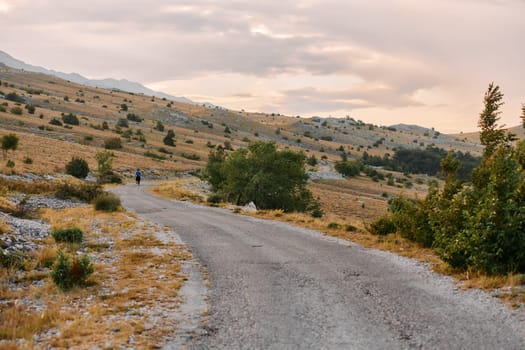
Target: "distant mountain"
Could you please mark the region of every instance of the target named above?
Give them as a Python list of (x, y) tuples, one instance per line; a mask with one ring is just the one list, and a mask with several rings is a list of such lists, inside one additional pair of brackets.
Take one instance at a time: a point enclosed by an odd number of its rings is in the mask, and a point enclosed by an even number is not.
[(123, 79), (118, 80), (110, 78), (106, 79), (88, 79), (76, 73), (65, 73), (36, 66), (31, 65), (16, 59), (4, 52), (0, 50), (0, 62), (10, 67), (33, 72), (41, 73), (58, 77), (62, 79), (85, 85), (96, 87), (112, 89), (116, 89), (128, 92), (136, 93), (140, 93), (157, 97), (164, 98), (179, 102), (195, 104), (196, 103), (184, 97), (176, 97), (160, 92), (155, 91), (148, 88), (139, 83), (130, 81)]

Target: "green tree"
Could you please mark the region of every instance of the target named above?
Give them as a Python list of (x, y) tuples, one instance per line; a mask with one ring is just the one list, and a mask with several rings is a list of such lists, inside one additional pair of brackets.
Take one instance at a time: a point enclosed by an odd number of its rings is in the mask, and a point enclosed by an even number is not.
[(168, 130), (167, 134), (164, 138), (163, 141), (164, 144), (170, 146), (175, 146), (175, 142), (174, 140), (175, 134), (173, 130), (171, 128), (170, 130)]
[(305, 157), (303, 153), (299, 153), (288, 150), (279, 151), (273, 142), (253, 142), (246, 148), (240, 149), (226, 156), (223, 150), (211, 151), (206, 170), (206, 174), (212, 186), (222, 197), (231, 202), (242, 205), (253, 201), (258, 208), (265, 209), (281, 209), (287, 211), (304, 211), (310, 209), (315, 201), (306, 187), (308, 176), (305, 171)]
[(13, 152), (17, 149), (19, 142), (19, 137), (14, 134), (7, 134), (9, 135), (4, 135), (1, 139), (1, 145), (3, 152), (4, 159), (6, 159), (8, 150), (12, 150)]
[(484, 96), (484, 108), (479, 117), (478, 125), (481, 129), (480, 134), (480, 143), (485, 146), (484, 155), (488, 158), (495, 150), (498, 146), (512, 139), (512, 135), (506, 133), (503, 127), (499, 127), (497, 123), (500, 118), (499, 116), (501, 112), (499, 109), (505, 103), (502, 102), (503, 96), (498, 85), (494, 85), (494, 83), (490, 83), (489, 87)]
[(98, 182), (103, 184), (104, 183), (121, 183), (122, 181), (118, 175), (113, 172), (112, 165), (112, 161), (113, 153), (108, 151), (102, 152), (97, 152), (96, 157), (98, 163), (98, 167), (97, 171), (98, 175)]
[(66, 173), (75, 177), (82, 179), (86, 178), (89, 172), (89, 168), (88, 164), (83, 158), (77, 157), (73, 157), (70, 162), (69, 161), (66, 165)]
[(166, 129), (165, 128), (162, 122), (161, 121), (157, 121), (157, 123), (155, 129), (161, 132), (162, 132)]

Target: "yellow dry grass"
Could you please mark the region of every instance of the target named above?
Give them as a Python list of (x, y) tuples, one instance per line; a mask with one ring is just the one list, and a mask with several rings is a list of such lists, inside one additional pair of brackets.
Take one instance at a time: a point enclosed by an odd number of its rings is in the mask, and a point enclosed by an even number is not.
[[(15, 269), (3, 269), (0, 275), (0, 297), (7, 302), (0, 305), (0, 347), (39, 348), (90, 348), (94, 346), (117, 348), (129, 345), (130, 338), (135, 348), (153, 348), (159, 346), (165, 337), (172, 334), (177, 325), (171, 316), (177, 306), (177, 293), (186, 278), (181, 272), (180, 262), (190, 256), (189, 252), (174, 243), (159, 241), (154, 233), (163, 230), (147, 222), (137, 221), (136, 216), (122, 212), (114, 213), (96, 212), (91, 206), (58, 210), (45, 209), (40, 216), (56, 228), (76, 226), (84, 231), (85, 243), (79, 246), (63, 245), (62, 249), (72, 254), (80, 249), (90, 254), (95, 265), (95, 273), (91, 276), (89, 285), (82, 288), (77, 287), (67, 293), (58, 290), (43, 267), (56, 255), (56, 246), (51, 238), (42, 243), (42, 248), (32, 259), (30, 271), (22, 272)], [(21, 299), (31, 300), (44, 311), (34, 312), (19, 303)], [(37, 279), (44, 284), (32, 285)], [(57, 330), (48, 334), (43, 331), (51, 329)]]
[(184, 185), (190, 180), (186, 179), (177, 180), (168, 182), (164, 182), (151, 188), (150, 191), (155, 194), (165, 197), (178, 200), (185, 201), (191, 201), (201, 203), (205, 201), (205, 198), (201, 195), (187, 188), (184, 188)]

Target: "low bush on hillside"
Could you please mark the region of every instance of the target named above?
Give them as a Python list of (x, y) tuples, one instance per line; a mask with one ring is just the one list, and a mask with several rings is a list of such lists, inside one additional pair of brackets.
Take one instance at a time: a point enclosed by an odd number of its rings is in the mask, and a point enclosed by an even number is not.
[(66, 165), (66, 173), (80, 179), (84, 179), (89, 173), (89, 167), (87, 161), (86, 162), (83, 158), (77, 157), (73, 157)]
[(23, 113), (23, 112), (22, 108), (21, 108), (17, 106), (12, 108), (11, 108), (10, 112), (15, 115), (22, 115)]
[(77, 257), (72, 258), (61, 251), (58, 251), (58, 256), (53, 266), (53, 269), (51, 273), (52, 278), (57, 287), (63, 291), (67, 291), (76, 286), (85, 286), (88, 278), (94, 271), (93, 265), (87, 255), (85, 255), (81, 258)]
[(104, 145), (105, 149), (118, 149), (122, 148), (122, 143), (120, 137), (114, 137), (104, 140)]
[(66, 114), (64, 113), (61, 114), (62, 120), (65, 124), (74, 125), (79, 125), (79, 120), (77, 116), (71, 113)]
[(126, 117), (127, 119), (128, 120), (136, 122), (142, 122), (143, 118), (140, 116), (133, 113), (128, 113)]
[(187, 159), (192, 160), (200, 160), (200, 156), (196, 155), (198, 154), (193, 153), (189, 154), (191, 153), (181, 153), (181, 156)]
[(95, 209), (101, 211), (111, 212), (119, 210), (121, 206), (120, 198), (116, 195), (108, 192), (103, 192), (105, 193), (100, 194), (93, 200), (93, 204)]
[(57, 229), (52, 231), (51, 235), (55, 240), (56, 242), (73, 243), (82, 243), (83, 239), (83, 231), (77, 227), (73, 227), (71, 228)]
[(62, 126), (64, 124), (61, 121), (55, 118), (52, 118), (49, 122), (49, 124), (58, 126)]
[(78, 200), (84, 202), (90, 202), (102, 193), (104, 192), (100, 184), (96, 183), (86, 182), (72, 183), (74, 182), (64, 182), (56, 185), (55, 194), (56, 197), (64, 199), (69, 199)]

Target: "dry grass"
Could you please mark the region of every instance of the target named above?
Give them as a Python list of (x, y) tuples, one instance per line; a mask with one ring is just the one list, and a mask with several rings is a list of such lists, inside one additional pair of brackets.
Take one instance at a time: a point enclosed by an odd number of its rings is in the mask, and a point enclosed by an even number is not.
[[(174, 243), (160, 241), (154, 234), (163, 230), (147, 222), (138, 222), (135, 216), (122, 212), (109, 214), (95, 211), (90, 207), (56, 210), (45, 209), (40, 216), (56, 228), (76, 226), (85, 232), (85, 244), (76, 246), (66, 245), (61, 248), (71, 253), (80, 250), (91, 255), (96, 270), (87, 287), (74, 289), (67, 293), (60, 292), (49, 278), (47, 270), (43, 268), (56, 254), (56, 247), (51, 239), (46, 240), (39, 252), (35, 253), (28, 272), (3, 269), (0, 275), (0, 297), (7, 302), (0, 305), (0, 340), (0, 347), (41, 348), (67, 348), (116, 347), (129, 346), (130, 338), (136, 348), (154, 348), (162, 343), (163, 338), (171, 334), (176, 327), (172, 314), (177, 309), (177, 293), (186, 278), (181, 272), (180, 261), (189, 258), (189, 252)], [(21, 299), (33, 301), (27, 305), (39, 305), (43, 311), (34, 312), (19, 303)], [(31, 281), (40, 281), (39, 285), (32, 285)], [(51, 333), (43, 332), (51, 329), (57, 330)]]
[(165, 197), (182, 201), (190, 201), (200, 203), (204, 202), (205, 198), (201, 195), (189, 189), (182, 187), (189, 181), (182, 179), (179, 180), (168, 182), (163, 183), (156, 186), (152, 187), (150, 191), (155, 194)]

